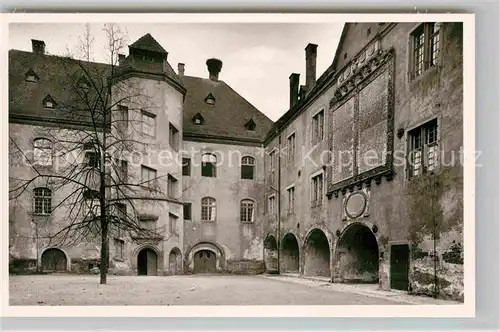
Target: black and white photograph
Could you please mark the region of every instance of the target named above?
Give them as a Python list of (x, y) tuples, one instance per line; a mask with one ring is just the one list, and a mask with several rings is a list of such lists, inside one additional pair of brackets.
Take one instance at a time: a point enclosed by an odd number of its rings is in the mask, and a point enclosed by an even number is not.
[(181, 18), (129, 20), (108, 15), (92, 19), (84, 14), (61, 14), (62, 19), (52, 17), (9, 22), (4, 52), (9, 54), (4, 77), (7, 93), (8, 129), (8, 225), (4, 223), (3, 251), (8, 251), (8, 307), (13, 308), (61, 307), (142, 306), (141, 315), (149, 315), (148, 307), (188, 310), (190, 306), (286, 306), (354, 306), (361, 316), (364, 308), (391, 306), (414, 308), (426, 305), (430, 312), (446, 307), (453, 313), (474, 301), (474, 187), (469, 170), (474, 168), (474, 99), (467, 95), (475, 45), (466, 38), (474, 33), (473, 14), (413, 15), (327, 15), (317, 20), (274, 19), (258, 14), (227, 20)]

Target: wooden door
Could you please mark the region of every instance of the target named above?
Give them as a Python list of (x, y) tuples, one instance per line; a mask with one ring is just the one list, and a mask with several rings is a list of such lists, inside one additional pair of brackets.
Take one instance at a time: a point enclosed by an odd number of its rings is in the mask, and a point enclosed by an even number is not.
[(392, 245), (391, 248), (391, 259), (390, 257), (391, 264), (390, 268), (391, 288), (394, 289), (403, 290), (407, 291), (409, 284), (408, 276), (409, 272), (409, 245)]
[(216, 255), (212, 251), (206, 250), (203, 250), (196, 252), (194, 256), (194, 272), (197, 273), (215, 273), (216, 271)]

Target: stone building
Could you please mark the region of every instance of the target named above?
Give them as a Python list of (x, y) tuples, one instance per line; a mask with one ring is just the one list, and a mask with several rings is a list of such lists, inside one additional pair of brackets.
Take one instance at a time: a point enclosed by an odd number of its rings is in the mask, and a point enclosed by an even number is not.
[(317, 45), (309, 44), (306, 48), (306, 84), (299, 87), (299, 74), (290, 75), (290, 108), (275, 124), (266, 141), (266, 148), (270, 152), (266, 162), (266, 194), (268, 202), (265, 246), (268, 269), (313, 276), (324, 276), (335, 282), (378, 282), (383, 289), (396, 289), (463, 300), (463, 227), (462, 184), (463, 172), (461, 163), (463, 95), (462, 56), (462, 25), (458, 23), (430, 23), (350, 23), (345, 25), (332, 65), (316, 80), (316, 62)]
[[(168, 178), (159, 184), (166, 197), (153, 205), (143, 201), (138, 218), (165, 228), (161, 237), (152, 239), (117, 238), (112, 241), (111, 272), (129, 274), (165, 274), (211, 272), (256, 273), (264, 271), (324, 277), (334, 282), (378, 283), (382, 289), (396, 289), (446, 298), (463, 299), (463, 170), (461, 164), (463, 110), (462, 25), (458, 23), (350, 23), (345, 25), (331, 66), (316, 79), (317, 45), (309, 44), (305, 50), (305, 84), (301, 86), (299, 73), (290, 74), (290, 108), (274, 124), (220, 78), (222, 62), (213, 58), (207, 60), (207, 78), (185, 76), (185, 65), (180, 63), (176, 74), (167, 62), (168, 53), (148, 34), (129, 46), (129, 57), (119, 56), (125, 83), (147, 92), (149, 105), (147, 112), (138, 112), (157, 129), (144, 143), (170, 153), (179, 163), (167, 167), (154, 158), (147, 158), (148, 164), (135, 166), (135, 172)], [(58, 71), (40, 62), (52, 62), (53, 57), (43, 54), (44, 42), (33, 41), (33, 52), (9, 51), (9, 111), (10, 133), (22, 151), (33, 150), (40, 128), (71, 125), (75, 119), (60, 117), (54, 105), (62, 92)], [(44, 269), (83, 272), (98, 263), (98, 246), (83, 243), (65, 248), (49, 248), (36, 236), (40, 223), (56, 224), (64, 219), (58, 212), (34, 214), (36, 202), (47, 200), (42, 189), (24, 195), (18, 204), (10, 205), (10, 253), (12, 271), (33, 268), (36, 262)], [(31, 171), (11, 152), (10, 177), (30, 177)], [(65, 196), (63, 192), (53, 192), (51, 198), (54, 205)], [(51, 253), (52, 266), (43, 266), (45, 252)], [(132, 105), (120, 105), (130, 111), (139, 107)]]

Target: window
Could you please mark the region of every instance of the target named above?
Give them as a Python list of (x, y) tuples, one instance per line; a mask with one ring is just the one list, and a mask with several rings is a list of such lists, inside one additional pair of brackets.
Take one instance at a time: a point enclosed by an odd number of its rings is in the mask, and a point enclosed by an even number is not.
[(323, 175), (322, 173), (312, 177), (311, 196), (311, 203), (313, 206), (320, 205), (322, 204), (323, 196)]
[(142, 133), (146, 135), (154, 137), (155, 136), (156, 128), (156, 116), (150, 113), (143, 111), (142, 112), (141, 116), (142, 120)]
[(202, 157), (202, 165), (201, 170), (203, 178), (204, 177), (216, 177), (216, 165), (217, 159), (215, 155), (211, 154), (203, 154)]
[(125, 204), (121, 203), (116, 203), (114, 204), (115, 210), (115, 216), (116, 220), (113, 222), (115, 222), (115, 226), (116, 234), (115, 233), (116, 238), (121, 238), (122, 236), (122, 229), (121, 224), (123, 224), (127, 219), (127, 208)]
[(157, 218), (146, 217), (142, 217), (144, 218), (139, 217), (139, 224), (141, 228), (147, 230), (152, 231), (156, 230), (156, 226)]
[(251, 118), (245, 125), (246, 130), (251, 131), (255, 131), (256, 125), (255, 123)]
[(191, 159), (189, 158), (183, 158), (182, 161), (182, 175), (185, 176), (190, 176), (191, 166)]
[(174, 177), (169, 174), (168, 177), (168, 196), (174, 198), (176, 197), (177, 192), (177, 188), (178, 180)]
[(27, 82), (31, 82), (35, 83), (38, 82), (39, 78), (37, 74), (32, 70), (34, 69), (30, 69), (25, 75), (25, 79)]
[(124, 241), (120, 239), (114, 239), (115, 253), (115, 258), (122, 260), (124, 259)]
[(241, 201), (240, 210), (240, 218), (241, 222), (253, 222), (254, 220), (254, 212), (255, 204), (252, 200), (246, 199)]
[(85, 218), (94, 218), (98, 216), (100, 216), (100, 201), (99, 199), (100, 195), (98, 191), (94, 190), (85, 190), (83, 193), (84, 202), (84, 206), (83, 210)]
[(411, 69), (409, 73), (411, 79), (415, 78), (422, 74), (426, 70), (437, 65), (440, 48), (440, 23), (423, 23), (412, 32), (410, 41), (411, 49)]
[(312, 142), (315, 143), (320, 141), (323, 140), (324, 136), (324, 112), (323, 110), (313, 116), (312, 137)]
[(438, 133), (437, 118), (408, 132), (409, 156), (408, 154), (409, 170), (409, 178), (436, 170), (438, 159)]
[(121, 159), (117, 160), (117, 167), (118, 183), (126, 183), (128, 180), (128, 162), (125, 160), (119, 160)]
[(288, 161), (290, 162), (294, 161), (295, 157), (295, 137), (296, 139), (295, 133), (292, 133), (287, 139), (288, 143), (287, 147), (288, 153)]
[(146, 166), (142, 166), (141, 169), (141, 176), (143, 185), (150, 187), (154, 187), (156, 185), (157, 171), (154, 169)]
[(192, 204), (190, 203), (183, 203), (183, 214), (184, 220), (191, 220), (192, 216), (191, 218)]
[(179, 131), (176, 127), (171, 124), (169, 124), (169, 141), (170, 145), (173, 149), (177, 151), (179, 148)]
[(83, 145), (83, 149), (85, 152), (85, 164), (93, 168), (100, 168), (100, 162), (101, 162), (99, 153), (97, 153), (98, 149), (97, 143), (93, 142), (85, 142)]
[(204, 119), (200, 113), (197, 113), (192, 119), (193, 123), (198, 125), (202, 125), (204, 123)]
[(255, 160), (253, 157), (247, 156), (242, 158), (241, 165), (241, 179), (254, 179)]
[(208, 197), (206, 197), (202, 199), (201, 204), (202, 205), (201, 212), (201, 220), (204, 221), (215, 221), (216, 215), (216, 202), (214, 198)]
[(269, 159), (270, 169), (273, 170), (274, 170), (276, 165), (275, 164), (276, 150), (274, 150), (269, 153)]
[(118, 133), (122, 135), (126, 133), (128, 128), (129, 118), (129, 111), (128, 107), (120, 105), (118, 107), (117, 121), (117, 125)]
[(290, 214), (294, 213), (295, 199), (295, 187), (293, 186), (287, 189), (288, 197), (288, 214)]
[(205, 102), (210, 105), (214, 105), (215, 103), (215, 98), (212, 94), (211, 92), (205, 99)]
[(52, 164), (52, 143), (50, 140), (43, 138), (38, 138), (34, 140), (34, 163), (40, 165), (47, 166), (51, 166)]
[(275, 215), (275, 196), (273, 195), (268, 198), (268, 212), (269, 216), (273, 217), (274, 219)]
[(178, 235), (178, 217), (175, 215), (171, 213), (169, 213), (169, 224), (170, 234), (177, 235)]
[(34, 214), (38, 214), (45, 215), (51, 214), (52, 210), (51, 209), (51, 190), (47, 188), (35, 188), (34, 191)]
[(49, 95), (47, 95), (43, 100), (42, 102), (44, 107), (47, 108), (53, 109), (55, 108), (57, 104), (53, 98)]

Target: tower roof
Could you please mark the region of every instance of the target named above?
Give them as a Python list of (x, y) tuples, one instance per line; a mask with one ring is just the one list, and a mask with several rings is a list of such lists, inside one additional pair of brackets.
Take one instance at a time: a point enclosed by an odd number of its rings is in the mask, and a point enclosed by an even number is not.
[(142, 50), (151, 51), (159, 53), (168, 54), (168, 52), (150, 35), (152, 34), (147, 33), (147, 34), (143, 36), (128, 47), (131, 48), (140, 49)]

